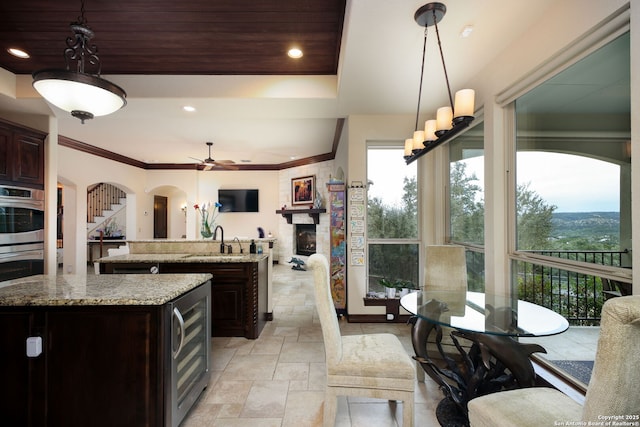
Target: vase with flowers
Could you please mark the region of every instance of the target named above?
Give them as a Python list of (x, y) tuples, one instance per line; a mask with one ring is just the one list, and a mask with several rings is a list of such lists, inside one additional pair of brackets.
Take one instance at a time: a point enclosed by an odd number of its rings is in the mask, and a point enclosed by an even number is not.
[(201, 220), (201, 224), (200, 233), (203, 238), (211, 238), (213, 235), (213, 231), (215, 228), (215, 220), (220, 213), (219, 208), (222, 207), (222, 204), (218, 202), (213, 203), (209, 202), (206, 202), (201, 205), (195, 204), (194, 207), (196, 211), (200, 214)]

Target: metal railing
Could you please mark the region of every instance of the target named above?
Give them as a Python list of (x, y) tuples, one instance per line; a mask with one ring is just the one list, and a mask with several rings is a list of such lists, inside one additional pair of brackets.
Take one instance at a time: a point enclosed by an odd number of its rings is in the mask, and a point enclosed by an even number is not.
[[(567, 318), (571, 325), (590, 326), (599, 325), (602, 305), (605, 299), (601, 277), (523, 261), (515, 262), (514, 275), (518, 292), (518, 297), (527, 301), (547, 307)], [(629, 251), (527, 251), (532, 253), (564, 259), (610, 266), (621, 266), (624, 255)]]
[[(516, 261), (514, 267), (514, 278), (519, 298), (551, 309), (567, 318), (572, 326), (599, 326), (601, 308), (605, 298), (602, 279), (598, 276), (575, 272), (525, 261)], [(573, 251), (545, 250), (543, 251), (526, 251), (531, 253), (563, 259), (594, 264), (619, 267), (626, 264), (626, 259), (629, 255), (629, 251)], [(484, 292), (484, 252), (467, 249), (467, 259), (468, 281), (469, 290)]]

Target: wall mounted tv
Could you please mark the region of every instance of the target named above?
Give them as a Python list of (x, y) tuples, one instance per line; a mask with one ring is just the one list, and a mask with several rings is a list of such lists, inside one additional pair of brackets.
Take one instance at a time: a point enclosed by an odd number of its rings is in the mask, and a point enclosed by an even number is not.
[(258, 189), (218, 189), (218, 200), (222, 205), (219, 212), (259, 212), (259, 196)]

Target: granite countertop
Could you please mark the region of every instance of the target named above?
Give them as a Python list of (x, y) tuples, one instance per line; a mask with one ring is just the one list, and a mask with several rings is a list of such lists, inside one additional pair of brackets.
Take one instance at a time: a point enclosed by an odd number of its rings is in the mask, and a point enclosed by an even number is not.
[(110, 275), (39, 275), (0, 282), (0, 306), (103, 306), (126, 305), (162, 305), (178, 297), (212, 278), (211, 274), (151, 274), (147, 275), (135, 274)]
[[(211, 239), (205, 239), (201, 238), (193, 239), (187, 239), (182, 238), (178, 239), (138, 239), (132, 240), (124, 239), (123, 241), (134, 243), (150, 243), (154, 244), (161, 243), (197, 243), (210, 242), (219, 243), (222, 241), (219, 239), (215, 240)], [(238, 237), (238, 240), (243, 243), (252, 241), (259, 242), (274, 242), (278, 240), (276, 237), (265, 237), (261, 238), (255, 237), (243, 237)], [(233, 243), (236, 242), (235, 237), (225, 239), (225, 244)]]
[(240, 262), (245, 263), (249, 263), (258, 262), (268, 257), (267, 253), (259, 254), (202, 254), (168, 253), (150, 253), (146, 254), (139, 253), (135, 254), (126, 254), (100, 258), (95, 262), (104, 263), (139, 263), (143, 262), (156, 263), (236, 263)]

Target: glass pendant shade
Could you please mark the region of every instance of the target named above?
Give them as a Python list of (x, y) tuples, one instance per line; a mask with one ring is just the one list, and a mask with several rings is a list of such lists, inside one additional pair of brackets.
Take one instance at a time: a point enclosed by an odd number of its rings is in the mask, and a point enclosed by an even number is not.
[[(44, 69), (33, 73), (33, 86), (36, 90), (46, 101), (80, 119), (82, 123), (88, 119), (113, 113), (126, 105), (126, 93), (121, 87), (100, 77), (101, 63), (97, 53), (98, 48), (89, 42), (94, 36), (94, 32), (90, 29), (84, 16), (85, 7), (84, 0), (81, 0), (81, 14), (76, 22), (71, 22), (70, 27), (73, 36), (66, 39), (66, 47), (63, 52), (67, 70), (55, 69)], [(85, 65), (91, 66), (91, 72), (85, 69)]]
[(34, 81), (33, 86), (48, 102), (82, 120), (113, 113), (126, 105), (126, 93), (122, 88), (104, 79), (88, 74), (62, 70), (43, 70), (33, 74)]

